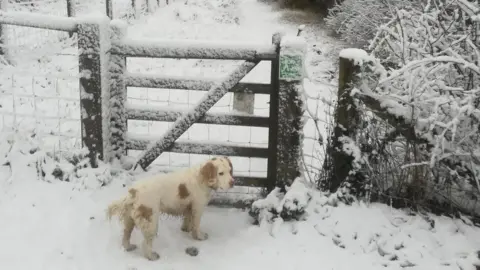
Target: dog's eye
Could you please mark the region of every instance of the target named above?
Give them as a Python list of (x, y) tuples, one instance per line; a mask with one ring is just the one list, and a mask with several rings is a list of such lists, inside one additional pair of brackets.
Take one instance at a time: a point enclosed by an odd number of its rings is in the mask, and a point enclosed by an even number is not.
[(219, 174), (220, 176), (224, 175), (224, 172), (220, 172)]

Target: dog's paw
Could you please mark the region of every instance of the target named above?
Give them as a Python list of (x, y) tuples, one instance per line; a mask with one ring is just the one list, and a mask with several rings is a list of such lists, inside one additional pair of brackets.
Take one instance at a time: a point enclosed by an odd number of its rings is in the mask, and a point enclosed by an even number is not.
[(157, 260), (160, 258), (159, 254), (155, 252), (151, 252), (151, 254), (145, 256), (148, 260), (152, 261), (156, 261)]
[(194, 239), (202, 241), (208, 239), (208, 234), (203, 232), (197, 232), (199, 233), (194, 233), (193, 236)]
[(137, 247), (137, 246), (133, 244), (131, 244), (124, 246), (124, 247), (127, 252), (130, 252), (136, 249)]

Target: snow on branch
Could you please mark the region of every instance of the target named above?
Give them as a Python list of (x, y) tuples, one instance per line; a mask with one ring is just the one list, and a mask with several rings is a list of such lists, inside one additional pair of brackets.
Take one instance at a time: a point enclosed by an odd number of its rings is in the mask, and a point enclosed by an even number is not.
[[(427, 144), (426, 148), (419, 150), (421, 154), (411, 163), (428, 165), (434, 174), (435, 183), (429, 183), (429, 190), (444, 201), (446, 197), (453, 197), (447, 193), (448, 186), (453, 184), (459, 190), (452, 200), (457, 204), (467, 203), (463, 191), (474, 192), (480, 198), (479, 188), (480, 164), (480, 95), (480, 54), (478, 30), (479, 23), (468, 19), (477, 14), (480, 9), (477, 3), (460, 0), (446, 0), (443, 5), (430, 5), (417, 8), (397, 9), (389, 21), (383, 24), (371, 42), (369, 48), (371, 56), (357, 50), (343, 51), (342, 55), (348, 58), (370, 60), (357, 63), (362, 65), (362, 83), (351, 93), (365, 105), (374, 111), (377, 116), (388, 123), (395, 130), (389, 132), (394, 136), (393, 140), (381, 143), (391, 143), (400, 146), (400, 141), (396, 141), (396, 136), (401, 135), (408, 140)], [(378, 62), (372, 64), (372, 59), (379, 59), (382, 65), (389, 68), (378, 69)], [(403, 149), (405, 156), (410, 149)], [(478, 206), (475, 213), (480, 214)], [(394, 155), (400, 155), (396, 149)], [(403, 162), (399, 156), (399, 163)]]

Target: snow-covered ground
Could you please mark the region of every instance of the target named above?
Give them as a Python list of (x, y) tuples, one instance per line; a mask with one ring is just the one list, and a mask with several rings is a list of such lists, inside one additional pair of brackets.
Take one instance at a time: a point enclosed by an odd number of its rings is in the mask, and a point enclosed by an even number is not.
[[(207, 241), (198, 242), (179, 230), (180, 220), (163, 216), (154, 248), (161, 254), (161, 261), (147, 262), (138, 251), (127, 253), (120, 248), (121, 228), (117, 222), (109, 223), (105, 218), (105, 208), (109, 202), (124, 193), (133, 177), (125, 172), (110, 172), (108, 165), (95, 169), (80, 169), (66, 182), (48, 178), (44, 181), (39, 180), (38, 167), (52, 173), (56, 163), (47, 157), (45, 164), (37, 162), (46, 156), (43, 151), (68, 152), (79, 146), (78, 71), (76, 49), (69, 46), (72, 40), (67, 40), (18, 55), (16, 67), (0, 67), (0, 122), (2, 129), (0, 138), (0, 204), (0, 269), (156, 269), (160, 268), (179, 269), (354, 269), (471, 269), (480, 240), (480, 231), (460, 221), (442, 217), (423, 217), (410, 215), (381, 205), (361, 205), (332, 207), (325, 196), (311, 190), (313, 198), (307, 209), (308, 219), (298, 222), (252, 225), (248, 213), (241, 210), (210, 207), (204, 217), (201, 225), (210, 236)], [(279, 11), (254, 0), (190, 0), (187, 5), (178, 0), (135, 22), (129, 27), (129, 35), (134, 38), (191, 39), (270, 43), (273, 32), (282, 31), (295, 36), (299, 24), (307, 24), (303, 34), (309, 43), (307, 62), (309, 79), (304, 80), (310, 118), (305, 128), (306, 139), (304, 143), (305, 161), (311, 173), (320, 165), (321, 149), (317, 139), (326, 135), (326, 122), (330, 121), (327, 105), (335, 88), (335, 60), (342, 45), (326, 35), (316, 14), (294, 11)], [(231, 71), (238, 62), (231, 61), (129, 59), (129, 71), (180, 76), (219, 77)], [(194, 125), (181, 139), (227, 141), (251, 145), (266, 145), (266, 129), (241, 127), (217, 128), (212, 125)], [(129, 101), (136, 104), (163, 105), (186, 109), (197, 101), (205, 92), (134, 88), (128, 91)], [(266, 161), (260, 159), (232, 158), (236, 174), (265, 175)], [(155, 163), (161, 168), (175, 168), (188, 166), (206, 157), (196, 155), (164, 154)], [(139, 134), (160, 135), (172, 123), (152, 123), (129, 121), (129, 130)], [(244, 81), (269, 82), (269, 63), (261, 63)], [(267, 96), (257, 95), (255, 103), (255, 114), (268, 115)], [(213, 107), (214, 111), (231, 111), (233, 96), (229, 94)], [(197, 257), (189, 257), (183, 250), (189, 246), (196, 246), (201, 251)], [(136, 230), (132, 240), (137, 243), (142, 239)], [(60, 164), (67, 172), (73, 168)], [(19, 133), (10, 133), (13, 127)]]
[[(208, 240), (199, 242), (180, 230), (180, 219), (162, 216), (154, 248), (162, 256), (159, 261), (152, 262), (144, 259), (139, 250), (128, 253), (121, 248), (121, 238), (122, 228), (115, 218), (110, 223), (105, 216), (106, 207), (110, 201), (125, 193), (131, 179), (124, 174), (115, 175), (108, 186), (101, 188), (85, 188), (85, 183), (93, 186), (97, 179), (94, 174), (88, 175), (89, 169), (80, 170), (70, 182), (55, 181), (51, 183), (38, 180), (36, 162), (43, 153), (32, 151), (38, 147), (35, 140), (12, 134), (2, 134), (1, 140), (10, 142), (0, 149), (3, 165), (0, 169), (0, 269), (30, 270), (34, 269), (57, 270), (76, 269), (254, 269), (369, 269), (472, 269), (480, 239), (480, 229), (467, 225), (464, 221), (443, 217), (410, 215), (383, 205), (372, 205), (356, 204), (352, 206), (336, 205), (335, 200), (327, 198), (318, 192), (299, 185), (288, 193), (299, 199), (300, 204), (305, 201), (305, 191), (312, 197), (308, 205), (306, 218), (295, 222), (262, 222), (260, 226), (252, 225), (252, 219), (246, 211), (236, 209), (209, 207), (202, 220), (201, 226), (210, 236)], [(191, 257), (184, 252), (190, 245), (199, 248), (199, 256)], [(143, 239), (136, 229), (131, 240), (138, 244)], [(265, 201), (276, 206), (274, 196)]]

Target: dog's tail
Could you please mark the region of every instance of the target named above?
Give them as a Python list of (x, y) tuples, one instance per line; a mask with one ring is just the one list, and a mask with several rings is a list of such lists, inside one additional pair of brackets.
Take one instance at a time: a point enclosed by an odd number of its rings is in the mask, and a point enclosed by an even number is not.
[(135, 197), (136, 190), (132, 189), (130, 189), (128, 194), (122, 198), (118, 200), (113, 201), (108, 207), (106, 215), (109, 221), (114, 216), (119, 216), (121, 220), (122, 219), (123, 219), (125, 215), (128, 215), (130, 210), (131, 210)]

